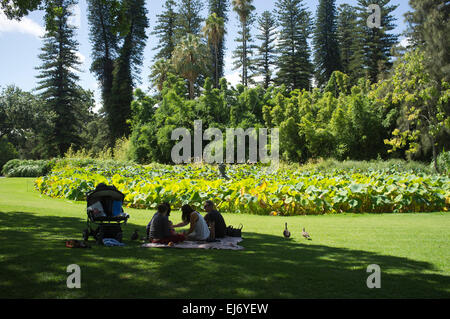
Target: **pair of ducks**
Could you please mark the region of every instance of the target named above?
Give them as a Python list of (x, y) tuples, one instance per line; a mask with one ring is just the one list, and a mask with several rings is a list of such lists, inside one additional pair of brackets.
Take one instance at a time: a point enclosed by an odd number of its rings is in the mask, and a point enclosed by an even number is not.
[[(287, 223), (285, 223), (285, 231), (284, 229), (283, 234), (285, 238), (289, 238), (291, 235), (291, 234), (287, 227)], [(312, 240), (309, 234), (306, 232), (304, 227), (303, 226), (302, 235), (305, 239)]]

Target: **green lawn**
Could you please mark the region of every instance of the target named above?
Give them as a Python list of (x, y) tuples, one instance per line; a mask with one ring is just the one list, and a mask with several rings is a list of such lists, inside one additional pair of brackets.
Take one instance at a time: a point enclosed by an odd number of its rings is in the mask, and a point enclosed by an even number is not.
[[(244, 224), (242, 251), (141, 248), (139, 243), (128, 240), (136, 228), (142, 236), (153, 211), (126, 209), (131, 216), (128, 224), (123, 227), (126, 247), (103, 247), (92, 244), (92, 249), (69, 249), (64, 246), (64, 239), (80, 239), (86, 218), (85, 202), (51, 199), (41, 195), (33, 189), (33, 179), (21, 178), (0, 178), (0, 298), (450, 298), (450, 214), (444, 213), (362, 215), (344, 214), (339, 215), (286, 217), (224, 214), (227, 223), (233, 225)], [(67, 289), (66, 284), (67, 274), (66, 269), (69, 264), (78, 264), (81, 268), (81, 289)], [(370, 289), (366, 287), (367, 267), (370, 263), (381, 266), (381, 289)], [(285, 221), (293, 235), (293, 239), (285, 240), (282, 235)], [(314, 240), (306, 241), (301, 236), (301, 227), (306, 227)], [(173, 212), (170, 219), (176, 223), (180, 221), (180, 212)]]

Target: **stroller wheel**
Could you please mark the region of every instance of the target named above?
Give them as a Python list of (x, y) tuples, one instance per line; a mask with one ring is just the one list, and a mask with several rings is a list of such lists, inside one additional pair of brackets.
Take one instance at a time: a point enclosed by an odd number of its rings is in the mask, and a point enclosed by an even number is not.
[(103, 243), (103, 237), (104, 235), (102, 230), (100, 230), (96, 235), (96, 240), (97, 244), (102, 245)]
[(89, 235), (89, 231), (90, 230), (87, 229), (83, 230), (83, 237), (84, 241), (88, 241)]
[(120, 242), (122, 242), (123, 234), (122, 232), (118, 232), (116, 236), (116, 240)]

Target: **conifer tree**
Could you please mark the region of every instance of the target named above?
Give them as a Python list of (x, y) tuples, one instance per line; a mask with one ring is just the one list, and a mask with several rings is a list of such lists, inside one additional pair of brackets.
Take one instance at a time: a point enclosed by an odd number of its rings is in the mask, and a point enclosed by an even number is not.
[(258, 29), (260, 33), (256, 37), (258, 40), (262, 41), (261, 46), (258, 47), (258, 52), (256, 65), (257, 67), (257, 74), (263, 77), (262, 85), (266, 90), (273, 81), (272, 74), (272, 69), (275, 64), (275, 56), (276, 58), (275, 50), (276, 48), (274, 43), (276, 39), (276, 22), (272, 15), (269, 11), (264, 11), (258, 19)]
[[(240, 68), (242, 69), (241, 78), (241, 82), (244, 86), (248, 86), (249, 81), (251, 77), (251, 72), (253, 68), (251, 57), (253, 53), (254, 46), (251, 44), (253, 41), (250, 34), (250, 28), (254, 20), (252, 13), (255, 9), (253, 5), (253, 0), (233, 0), (232, 3), (234, 11), (238, 14), (238, 18), (240, 22), (240, 31), (238, 31), (238, 37), (234, 40), (240, 43), (233, 53), (234, 62), (233, 64), (235, 70)], [(250, 75), (248, 74), (250, 69)]]
[(156, 36), (159, 40), (158, 45), (153, 49), (158, 51), (153, 59), (155, 60), (166, 59), (170, 60), (174, 49), (176, 44), (175, 32), (176, 28), (177, 17), (177, 13), (175, 12), (176, 4), (174, 0), (166, 0), (164, 6), (165, 10), (161, 14), (157, 15), (157, 21), (152, 34)]
[(42, 61), (42, 65), (36, 68), (41, 71), (37, 78), (39, 79), (38, 84), (37, 91), (41, 91), (40, 96), (45, 102), (46, 108), (50, 110), (54, 116), (52, 128), (48, 132), (43, 132), (45, 141), (45, 152), (47, 156), (63, 156), (72, 144), (78, 145), (80, 141), (79, 137), (77, 133), (80, 124), (77, 120), (77, 107), (80, 99), (78, 82), (79, 78), (75, 71), (79, 71), (78, 67), (80, 63), (76, 54), (78, 47), (78, 42), (74, 39), (75, 35), (75, 27), (69, 24), (68, 20), (71, 16), (71, 6), (76, 4), (76, 0), (49, 0), (47, 4), (45, 18), (46, 32), (43, 41), (42, 53), (38, 56)]
[[(398, 35), (389, 33), (396, 28), (395, 19), (391, 14), (399, 5), (390, 5), (391, 0), (358, 0), (357, 13), (358, 11), (358, 26), (361, 37), (361, 46), (363, 53), (363, 63), (368, 77), (373, 83), (379, 80), (379, 76), (384, 74), (389, 71), (392, 66), (391, 55), (391, 48), (398, 42)], [(368, 25), (367, 21), (371, 14), (368, 10), (370, 4), (374, 4), (379, 6), (381, 15), (380, 23), (380, 27), (372, 27)]]
[(315, 52), (315, 76), (318, 86), (321, 87), (325, 85), (333, 72), (342, 69), (341, 64), (338, 47), (337, 35), (336, 14), (335, 0), (320, 0), (317, 12), (315, 23), (314, 35), (313, 40)]
[(88, 0), (88, 20), (90, 29), (89, 32), (89, 38), (92, 45), (91, 53), (93, 60), (90, 71), (94, 73), (101, 86), (103, 105), (103, 111), (109, 112), (113, 79), (114, 60), (116, 59), (118, 53), (119, 37), (116, 28), (116, 23), (114, 17), (115, 14), (114, 9), (118, 3), (117, 1), (98, 0)]
[(145, 47), (147, 38), (146, 32), (149, 22), (147, 16), (147, 11), (144, 0), (124, 0), (121, 4), (120, 16), (121, 25), (120, 25), (122, 37), (118, 56), (114, 64), (112, 94), (110, 109), (107, 118), (111, 134), (110, 146), (112, 146), (118, 138), (129, 135), (130, 128), (127, 122), (131, 115), (131, 104), (133, 97), (133, 89), (135, 82), (140, 80), (139, 75), (140, 68), (143, 60), (143, 51)]
[(277, 79), (277, 84), (285, 84), (288, 89), (309, 89), (313, 70), (313, 66), (310, 60), (310, 49), (307, 41), (311, 33), (311, 15), (304, 7), (302, 0), (278, 0), (276, 3), (276, 14), (280, 29), (277, 49), (279, 53)]
[(201, 25), (204, 19), (201, 17), (201, 12), (203, 8), (203, 3), (199, 0), (179, 0), (177, 13), (176, 30), (176, 41), (177, 43), (183, 38), (190, 34), (197, 36), (199, 36), (201, 32)]
[(352, 84), (356, 84), (357, 80), (361, 75), (361, 71), (363, 67), (362, 54), (362, 47), (359, 40), (357, 24), (357, 15), (356, 8), (347, 4), (341, 4), (338, 9), (337, 26), (337, 37), (339, 49), (342, 72), (348, 75)]

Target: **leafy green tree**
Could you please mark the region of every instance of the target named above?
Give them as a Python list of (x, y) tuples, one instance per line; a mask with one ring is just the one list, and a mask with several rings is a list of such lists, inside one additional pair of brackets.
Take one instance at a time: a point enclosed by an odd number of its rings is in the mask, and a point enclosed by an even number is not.
[[(335, 129), (335, 138), (338, 143), (345, 145), (348, 153), (339, 153), (340, 156), (346, 155), (352, 159), (361, 160), (375, 159), (377, 155), (385, 150), (383, 139), (385, 134), (382, 124), (382, 119), (377, 109), (373, 107), (374, 101), (368, 97), (362, 88), (353, 86), (351, 94), (343, 98), (339, 99), (339, 106), (346, 110), (347, 122), (350, 124), (342, 137), (347, 139), (341, 140), (341, 132)], [(349, 135), (352, 139), (348, 139)], [(345, 140), (349, 141), (345, 143)], [(344, 143), (340, 143), (342, 140)]]
[(26, 130), (32, 128), (35, 121), (35, 117), (40, 115), (37, 108), (38, 102), (39, 100), (31, 93), (22, 91), (21, 89), (13, 85), (9, 85), (0, 92), (0, 138), (6, 137), (11, 140), (21, 139), (24, 135)]
[(219, 85), (219, 77), (218, 79), (219, 71), (219, 46), (224, 36), (225, 32), (224, 23), (224, 18), (218, 17), (216, 13), (212, 13), (207, 19), (205, 25), (202, 30), (207, 39), (209, 44), (214, 47), (214, 66), (215, 68), (213, 76), (214, 80), (214, 86), (217, 88)]
[(54, 120), (54, 114), (39, 98), (30, 92), (26, 92), (13, 85), (4, 88), (0, 93), (0, 139), (4, 139), (11, 143), (18, 152), (21, 158), (39, 158), (43, 156), (39, 151), (42, 147), (41, 143), (45, 144), (47, 142), (39, 137), (45, 132), (52, 130), (52, 123)]
[(252, 68), (251, 55), (253, 54), (252, 39), (250, 35), (250, 28), (254, 20), (252, 13), (255, 9), (253, 5), (253, 0), (232, 0), (233, 9), (238, 15), (239, 20), (241, 28), (238, 32), (238, 38), (236, 38), (236, 42), (240, 43), (233, 53), (233, 58), (235, 59), (233, 64), (235, 70), (242, 67), (241, 82), (244, 86), (248, 86), (249, 80), (251, 76), (249, 76), (249, 69)]
[(109, 130), (106, 119), (104, 115), (105, 114), (93, 113), (89, 122), (84, 122), (86, 123), (83, 127), (83, 131), (81, 135), (83, 142), (82, 148), (91, 152), (94, 156), (104, 151), (105, 147), (105, 143), (109, 138)]
[(212, 81), (208, 78), (206, 78), (203, 89), (203, 93), (200, 97), (197, 106), (198, 113), (198, 118), (202, 119), (204, 128), (213, 127), (221, 129), (226, 127), (229, 122), (228, 116), (228, 112), (229, 112), (226, 100), (226, 96), (223, 91), (217, 88), (213, 88)]
[(350, 93), (350, 85), (351, 87), (349, 76), (339, 71), (334, 71), (331, 76), (325, 88), (324, 87), (324, 92), (331, 92), (336, 99), (341, 94), (342, 94), (346, 95)]
[(132, 119), (132, 124), (133, 130), (130, 138), (131, 144), (131, 155), (132, 159), (139, 163), (148, 163), (156, 161), (166, 163), (171, 163), (171, 150), (176, 142), (171, 140), (171, 131), (177, 127), (182, 127), (191, 128), (194, 118), (194, 109), (192, 104), (186, 98), (187, 94), (185, 81), (179, 77), (169, 73), (168, 77), (164, 84), (161, 94), (162, 98), (158, 103), (158, 105), (154, 104), (156, 100), (147, 96), (140, 90), (135, 90), (135, 100), (132, 105), (133, 114)]
[(175, 10), (176, 6), (175, 0), (166, 0), (164, 6), (164, 10), (161, 14), (157, 15), (157, 21), (153, 31), (151, 35), (155, 35), (159, 40), (158, 45), (153, 49), (158, 51), (154, 57), (155, 62), (156, 60), (165, 59), (170, 60), (174, 49), (176, 44), (176, 38), (175, 34), (177, 18), (178, 16)]
[(409, 30), (410, 40), (415, 43), (418, 47), (422, 48), (425, 54), (425, 58), (424, 62), (427, 68), (427, 70), (439, 86), (441, 79), (450, 83), (450, 51), (447, 46), (450, 42), (450, 27), (448, 22), (449, 18), (449, 5), (448, 1), (442, 0), (410, 0), (409, 2), (413, 10), (407, 14), (407, 20), (409, 24)]
[(297, 89), (309, 89), (313, 70), (313, 66), (310, 60), (310, 50), (307, 42), (311, 32), (311, 20), (310, 13), (304, 7), (303, 0), (278, 0), (276, 3), (276, 14), (280, 29), (279, 34), (277, 49), (279, 53), (277, 79), (277, 84), (285, 84), (287, 88), (292, 90)]
[(340, 60), (337, 36), (336, 13), (335, 0), (320, 0), (317, 12), (317, 16), (315, 22), (314, 35), (313, 40), (315, 52), (314, 51), (315, 63), (315, 78), (319, 87), (321, 87), (325, 85), (333, 72), (342, 69)]
[(401, 62), (395, 67), (393, 76), (391, 81), (393, 86), (392, 99), (398, 103), (401, 112), (397, 123), (397, 127), (392, 133), (392, 137), (384, 142), (392, 147), (390, 152), (400, 149), (406, 149), (406, 154), (410, 155), (415, 155), (420, 151), (424, 138), (429, 139), (431, 145), (433, 162), (436, 170), (438, 172), (437, 160), (438, 150), (436, 145), (438, 137), (444, 135), (448, 141), (450, 126), (450, 117), (448, 111), (450, 92), (450, 85), (444, 81), (441, 82), (441, 91), (437, 86), (430, 75), (426, 70), (424, 61), (425, 59), (425, 54), (419, 50), (406, 53)]
[(4, 138), (0, 137), (0, 172), (5, 164), (12, 159), (18, 158), (19, 154), (12, 143), (8, 142), (6, 138)]
[(78, 43), (75, 39), (75, 27), (69, 25), (68, 20), (71, 15), (70, 6), (76, 3), (74, 0), (53, 0), (48, 3), (45, 17), (46, 25), (46, 33), (44, 37), (42, 52), (39, 57), (42, 61), (42, 65), (36, 68), (41, 71), (37, 77), (39, 79), (37, 90), (41, 92), (40, 96), (48, 109), (55, 113), (54, 126), (50, 131), (44, 132), (46, 141), (45, 148), (46, 156), (61, 156), (68, 150), (71, 144), (80, 144), (80, 139), (77, 133), (79, 124), (77, 121), (77, 110), (76, 105), (79, 98), (79, 92), (77, 83), (79, 78), (75, 71), (77, 70), (80, 63), (76, 54)]
[(155, 106), (157, 103), (156, 99), (145, 94), (142, 90), (138, 88), (134, 92), (134, 99), (131, 105), (132, 111), (132, 119), (131, 117), (132, 128), (146, 123), (150, 123), (153, 119), (155, 111)]
[(168, 78), (169, 73), (174, 73), (175, 71), (172, 64), (170, 60), (164, 59), (158, 59), (151, 67), (151, 73), (149, 77), (151, 84), (157, 88), (159, 92), (161, 92), (163, 88), (164, 83)]
[(207, 69), (207, 63), (209, 54), (207, 46), (203, 43), (199, 37), (189, 34), (179, 42), (176, 47), (173, 54), (172, 61), (176, 73), (178, 74), (187, 80), (189, 84), (189, 98), (194, 99), (194, 86), (195, 82), (200, 75), (201, 74), (205, 74)]
[(237, 90), (236, 102), (230, 107), (230, 124), (235, 127), (249, 128), (254, 126), (257, 124), (263, 124), (262, 112), (262, 108), (264, 103), (263, 98), (263, 93), (260, 87), (250, 88), (240, 85), (238, 85)]
[(260, 33), (255, 37), (262, 42), (258, 49), (258, 53), (256, 63), (257, 71), (257, 75), (261, 76), (263, 77), (262, 86), (266, 89), (271, 85), (273, 81), (272, 76), (273, 71), (272, 70), (275, 66), (276, 53), (275, 53), (276, 47), (274, 43), (276, 39), (276, 22), (272, 15), (269, 11), (264, 11), (258, 19), (258, 29)]

